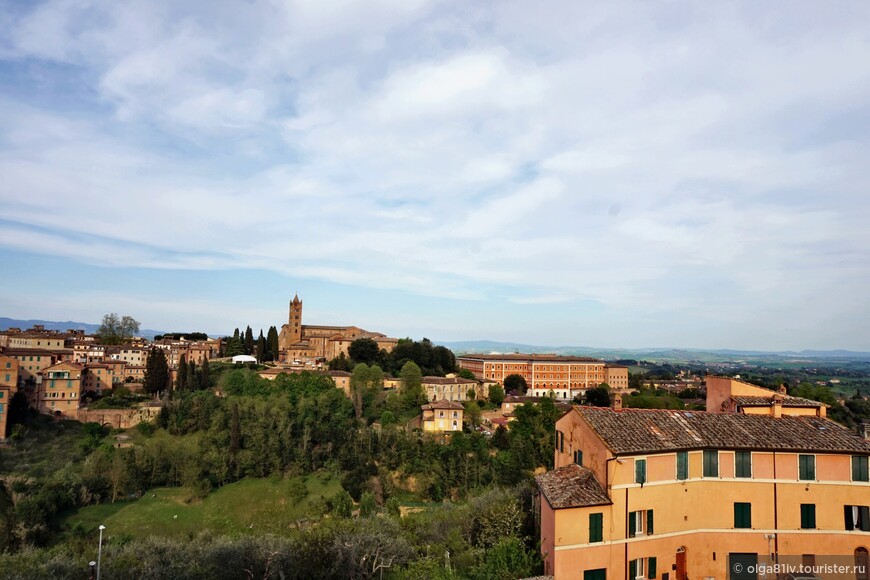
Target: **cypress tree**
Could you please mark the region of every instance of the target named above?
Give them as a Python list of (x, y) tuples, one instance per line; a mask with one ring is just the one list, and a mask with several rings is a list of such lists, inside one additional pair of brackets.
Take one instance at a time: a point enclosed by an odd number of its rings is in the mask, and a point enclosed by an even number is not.
[(252, 330), (250, 326), (247, 326), (244, 337), (244, 353), (251, 356), (254, 352), (254, 340)]
[(187, 374), (186, 381), (186, 385), (189, 390), (197, 390), (199, 387), (197, 380), (196, 369), (196, 365), (194, 361), (191, 361), (187, 366), (186, 372)]
[(176, 390), (186, 390), (189, 386), (187, 380), (187, 371), (188, 367), (185, 355), (182, 355), (179, 362), (177, 371), (176, 376)]
[(144, 390), (149, 393), (156, 393), (165, 390), (169, 382), (169, 370), (165, 355), (162, 349), (152, 347), (146, 360), (146, 369), (143, 386)]
[(266, 359), (266, 352), (267, 350), (266, 341), (261, 328), (256, 344), (256, 357), (259, 362), (264, 362)]
[(268, 360), (273, 361), (278, 360), (279, 340), (278, 332), (275, 326), (271, 326), (268, 331), (267, 338), (267, 352)]
[(210, 372), (208, 358), (204, 359), (200, 369), (200, 388), (206, 389), (210, 388)]

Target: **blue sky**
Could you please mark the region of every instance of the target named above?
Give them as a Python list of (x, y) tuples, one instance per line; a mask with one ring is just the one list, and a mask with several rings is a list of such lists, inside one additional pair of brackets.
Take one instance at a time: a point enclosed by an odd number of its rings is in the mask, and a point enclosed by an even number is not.
[(306, 323), (354, 324), (395, 335), (447, 340), (490, 339), (554, 345), (784, 349), (841, 348), (869, 350), (870, 156), (870, 4), (859, 2), (760, 4), (756, 2), (439, 2), (431, 1), (109, 2), (74, 0), (33, 2), (0, 1), (0, 316), (95, 321), (108, 311), (134, 315), (147, 328), (224, 333), (247, 323), (256, 328), (283, 323), (294, 291), (304, 299)]

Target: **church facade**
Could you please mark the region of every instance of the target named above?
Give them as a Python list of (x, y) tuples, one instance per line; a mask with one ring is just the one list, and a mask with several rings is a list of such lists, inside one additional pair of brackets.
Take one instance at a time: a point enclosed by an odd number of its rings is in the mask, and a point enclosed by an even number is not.
[(290, 302), (288, 323), (282, 326), (279, 336), (279, 359), (286, 363), (327, 361), (344, 353), (347, 357), (350, 344), (355, 340), (362, 338), (369, 338), (375, 341), (381, 349), (391, 351), (399, 341), (377, 332), (371, 332), (355, 326), (336, 326), (302, 325), (303, 304), (298, 295)]

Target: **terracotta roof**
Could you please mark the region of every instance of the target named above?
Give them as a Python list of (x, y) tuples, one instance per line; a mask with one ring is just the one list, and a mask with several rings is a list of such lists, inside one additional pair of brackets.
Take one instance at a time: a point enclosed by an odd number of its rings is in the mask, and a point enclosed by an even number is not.
[(549, 354), (523, 354), (515, 353), (513, 354), (502, 354), (498, 355), (486, 354), (471, 354), (458, 357), (460, 359), (473, 359), (491, 361), (509, 360), (512, 361), (537, 362), (552, 362), (555, 364), (571, 362), (585, 362), (604, 363), (599, 359), (587, 357), (572, 356)]
[(352, 376), (352, 373), (345, 371), (335, 370), (331, 370), (327, 372), (330, 376), (337, 377), (348, 377)]
[[(769, 406), (773, 405), (775, 396), (766, 397), (760, 396), (732, 396), (731, 399), (739, 406)], [(794, 407), (819, 407), (826, 406), (822, 403), (805, 398), (782, 395), (780, 397), (783, 406)]]
[(423, 405), (422, 406), (423, 410), (447, 409), (464, 410), (464, 406), (457, 402), (443, 400), (445, 401), (438, 401)]
[(608, 505), (612, 503), (590, 469), (573, 464), (550, 471), (535, 478), (539, 488), (551, 506), (555, 509)]
[(574, 406), (574, 410), (581, 415), (612, 451), (617, 455), (685, 449), (741, 449), (860, 453), (870, 453), (870, 444), (840, 425), (828, 419), (812, 416), (790, 416), (748, 415), (737, 413), (722, 414), (693, 411), (626, 409), (615, 411), (609, 408), (585, 407)]

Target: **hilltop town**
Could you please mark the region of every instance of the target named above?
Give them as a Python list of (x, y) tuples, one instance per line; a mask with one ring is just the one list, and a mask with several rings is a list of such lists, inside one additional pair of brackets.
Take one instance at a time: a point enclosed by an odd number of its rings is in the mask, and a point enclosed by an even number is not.
[[(506, 577), (541, 574), (561, 579), (743, 577), (736, 569), (778, 562), (823, 563), (831, 555), (845, 555), (853, 565), (865, 562), (870, 519), (867, 514), (870, 401), (858, 390), (851, 396), (833, 396), (834, 383), (796, 382), (755, 374), (756, 384), (713, 368), (644, 367), (640, 362), (542, 353), (454, 353), (427, 340), (398, 339), (357, 327), (303, 324), (303, 303), (294, 295), (287, 321), (255, 336), (251, 328), (215, 339), (202, 333), (170, 333), (148, 340), (137, 335), (133, 318), (107, 315), (102, 334), (34, 328), (0, 330), (0, 535), (7, 565), (23, 565), (17, 554), (26, 546), (56, 546), (77, 562), (71, 532), (95, 533), (92, 515), (103, 505), (126, 507), (99, 517), (109, 531), (105, 567), (118, 577), (155, 572), (158, 564), (130, 564), (130, 555), (158, 537), (175, 538), (190, 527), (141, 510), (180, 510), (195, 522), (209, 509), (227, 510), (223, 497), (243, 493), (246, 508), (212, 530), (233, 535), (258, 530), (278, 539), (277, 554), (311, 550), (317, 534), (357, 533), (332, 566), (293, 560), (299, 575), (341, 576), (351, 569), (364, 578), (389, 565), (397, 577)], [(432, 536), (454, 556), (450, 564), (425, 555), (412, 538), (394, 530), (398, 543), (367, 527), (374, 517), (387, 529), (406, 519), (414, 534), (427, 533), (438, 512), (444, 518), (475, 522), (461, 541)], [(65, 500), (55, 495), (60, 478), (80, 490)], [(353, 551), (362, 550), (378, 561), (369, 568)], [(137, 541), (117, 544), (118, 533)], [(145, 516), (146, 528), (130, 527)]]

